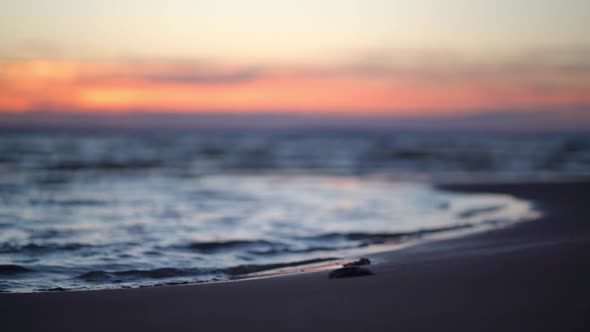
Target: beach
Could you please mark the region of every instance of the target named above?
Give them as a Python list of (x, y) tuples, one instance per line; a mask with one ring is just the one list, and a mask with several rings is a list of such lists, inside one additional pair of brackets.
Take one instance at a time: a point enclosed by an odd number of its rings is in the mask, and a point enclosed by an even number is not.
[(590, 186), (588, 182), (458, 185), (444, 186), (444, 189), (465, 192), (506, 193), (535, 202), (544, 215), (538, 219), (510, 227), (456, 238), (433, 241), (415, 245), (399, 250), (369, 256), (373, 263), (370, 267), (375, 275), (355, 278), (329, 279), (326, 271), (221, 283), (112, 290), (0, 294), (1, 327), (5, 331), (228, 331), (245, 330), (268, 331), (412, 331), (432, 330), (477, 331), (564, 331), (587, 330), (590, 289), (590, 223), (587, 218), (590, 208), (587, 202)]
[(107, 331), (251, 331), (386, 332), (429, 331), (590, 331), (590, 39), (590, 1), (387, 1), (379, 0), (185, 1), (6, 1), (0, 1), (0, 146), (0, 332)]

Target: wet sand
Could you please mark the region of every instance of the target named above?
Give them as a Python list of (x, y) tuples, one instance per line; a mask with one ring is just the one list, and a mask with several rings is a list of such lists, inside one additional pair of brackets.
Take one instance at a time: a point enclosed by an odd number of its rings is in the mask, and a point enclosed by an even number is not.
[(347, 279), (328, 279), (328, 271), (226, 283), (99, 291), (38, 293), (32, 294), (0, 294), (0, 330), (5, 331), (340, 331), (422, 331), (427, 330), (462, 331), (586, 331), (590, 329), (590, 199), (590, 183), (576, 183), (468, 185), (446, 187), (457, 191), (508, 193), (537, 202), (545, 215), (540, 219), (508, 228), (458, 238), (426, 243), (396, 251), (370, 256), (374, 263), (370, 268), (376, 275)]

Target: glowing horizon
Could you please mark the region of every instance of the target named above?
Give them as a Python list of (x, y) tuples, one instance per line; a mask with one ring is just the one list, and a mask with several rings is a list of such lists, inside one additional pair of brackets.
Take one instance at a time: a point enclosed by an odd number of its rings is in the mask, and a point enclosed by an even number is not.
[(46, 111), (157, 112), (293, 112), (327, 114), (429, 115), (467, 113), (498, 109), (520, 111), (590, 105), (590, 47), (584, 32), (590, 28), (582, 13), (590, 11), (590, 3), (583, 1), (523, 1), (518, 3), (456, 0), (451, 6), (424, 0), (411, 2), (374, 0), (276, 1), (256, 0), (240, 3), (221, 1), (192, 2), (179, 0), (167, 1), (115, 1), (59, 1), (16, 1), (0, 5), (3, 18), (0, 29), (0, 112)]
[(401, 114), (410, 113), (425, 114), (507, 108), (523, 109), (548, 106), (590, 105), (590, 89), (587, 84), (590, 75), (569, 79), (569, 69), (548, 65), (530, 65), (516, 72), (509, 63), (505, 69), (480, 65), (475, 68), (449, 68), (425, 64), (416, 69), (401, 67), (374, 67), (359, 65), (331, 68), (245, 67), (184, 62), (146, 62), (140, 63), (84, 62), (36, 60), (20, 61), (5, 61), (0, 64), (3, 79), (0, 83), (0, 108), (5, 111), (49, 110), (66, 111), (100, 110), (105, 111), (203, 111), (220, 110), (230, 112), (253, 111), (288, 111), (342, 113), (366, 112), (372, 114)]

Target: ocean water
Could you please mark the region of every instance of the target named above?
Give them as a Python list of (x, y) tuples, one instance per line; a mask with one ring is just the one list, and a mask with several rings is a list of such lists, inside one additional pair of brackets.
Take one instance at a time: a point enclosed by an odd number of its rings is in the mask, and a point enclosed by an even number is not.
[(105, 133), (83, 134), (14, 133), (0, 135), (0, 292), (117, 288), (230, 280), (251, 273), (312, 263), (359, 257), (365, 254), (435, 237), (506, 226), (529, 218), (535, 211), (533, 204), (507, 195), (454, 193), (435, 188), (433, 182), (474, 180), (543, 180), (587, 176), (590, 171), (590, 138), (578, 135), (449, 135), (348, 133), (344, 134), (297, 133), (283, 134)]

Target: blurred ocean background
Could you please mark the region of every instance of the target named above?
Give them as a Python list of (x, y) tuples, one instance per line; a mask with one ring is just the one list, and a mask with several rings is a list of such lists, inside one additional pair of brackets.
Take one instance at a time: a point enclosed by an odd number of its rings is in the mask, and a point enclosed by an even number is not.
[(473, 181), (546, 181), (590, 176), (590, 136), (578, 134), (447, 134), (404, 133), (396, 134), (355, 132), (329, 133), (300, 131), (295, 133), (226, 133), (114, 132), (74, 133), (20, 132), (0, 134), (0, 291), (35, 291), (57, 289), (97, 289), (228, 280), (249, 273), (341, 258), (351, 258), (395, 245), (402, 245), (436, 236), (503, 226), (526, 219), (535, 210), (531, 203), (505, 195), (452, 193), (436, 188), (437, 183)]

